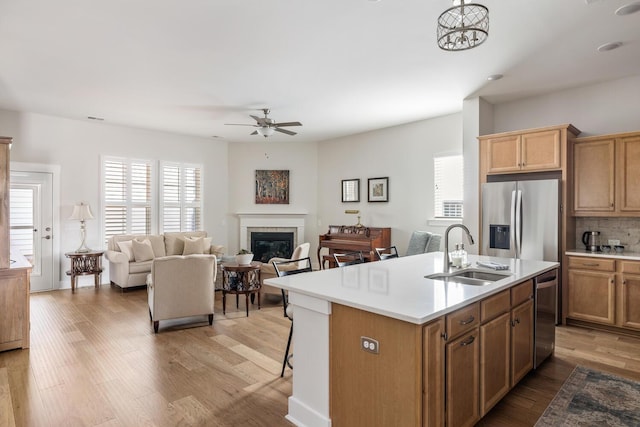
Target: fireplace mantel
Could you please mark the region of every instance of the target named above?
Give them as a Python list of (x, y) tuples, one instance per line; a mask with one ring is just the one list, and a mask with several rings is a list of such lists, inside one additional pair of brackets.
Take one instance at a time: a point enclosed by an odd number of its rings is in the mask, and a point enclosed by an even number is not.
[(297, 212), (293, 213), (289, 212), (263, 212), (259, 213), (247, 212), (238, 212), (237, 215), (240, 220), (240, 236), (239, 243), (242, 248), (250, 247), (250, 229), (262, 229), (271, 228), (275, 231), (294, 229), (294, 247), (304, 242), (304, 236), (305, 218), (308, 213)]

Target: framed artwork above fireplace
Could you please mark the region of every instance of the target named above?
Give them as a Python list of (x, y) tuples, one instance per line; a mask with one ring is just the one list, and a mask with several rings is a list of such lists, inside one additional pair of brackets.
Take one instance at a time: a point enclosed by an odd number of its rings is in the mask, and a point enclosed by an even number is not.
[(289, 170), (255, 170), (255, 204), (289, 204)]

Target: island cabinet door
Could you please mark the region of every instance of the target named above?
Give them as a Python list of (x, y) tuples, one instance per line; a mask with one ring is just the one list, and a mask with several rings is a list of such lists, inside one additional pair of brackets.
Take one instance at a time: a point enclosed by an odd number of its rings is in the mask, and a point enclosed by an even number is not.
[(480, 419), (479, 402), (479, 339), (479, 327), (475, 328), (456, 339), (446, 344), (446, 423), (448, 427), (459, 427), (472, 426)]
[(495, 319), (480, 326), (480, 395), (481, 415), (483, 416), (503, 397), (507, 394), (510, 389), (510, 368), (511, 346), (510, 340), (511, 332), (510, 314), (507, 312)]
[(514, 387), (533, 367), (534, 339), (534, 304), (532, 299), (512, 309), (511, 314), (511, 387)]
[(441, 318), (426, 325), (423, 329), (423, 420), (422, 425), (425, 427), (441, 427), (445, 425), (445, 418), (444, 414), (445, 406), (445, 343), (444, 339), (445, 325), (444, 319)]
[(330, 377), (330, 414), (332, 427), (366, 426), (371, 427), (402, 426), (422, 426), (422, 407), (423, 327), (418, 325), (333, 303), (330, 321), (329, 365)]

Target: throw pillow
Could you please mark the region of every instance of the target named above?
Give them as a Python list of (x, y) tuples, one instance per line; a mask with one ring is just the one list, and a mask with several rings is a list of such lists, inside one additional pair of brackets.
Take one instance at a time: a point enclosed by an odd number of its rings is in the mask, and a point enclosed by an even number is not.
[(136, 262), (140, 262), (147, 261), (154, 259), (154, 254), (152, 246), (150, 240), (146, 239), (142, 241), (134, 240), (132, 242), (132, 248), (134, 256)]
[(224, 246), (220, 245), (212, 245), (210, 248), (210, 253), (216, 255), (216, 257), (220, 259), (224, 254)]
[(204, 252), (202, 253), (208, 254), (212, 253), (211, 250), (212, 249), (211, 246), (212, 239), (211, 237), (207, 237), (203, 239), (204, 241)]
[(134, 256), (132, 248), (132, 241), (130, 240), (128, 241), (122, 241), (117, 243), (120, 250), (123, 253), (128, 257), (129, 261), (130, 261), (134, 260)]
[(185, 237), (184, 242), (184, 246), (183, 255), (200, 254), (204, 254), (204, 239), (200, 237), (201, 238), (195, 238)]

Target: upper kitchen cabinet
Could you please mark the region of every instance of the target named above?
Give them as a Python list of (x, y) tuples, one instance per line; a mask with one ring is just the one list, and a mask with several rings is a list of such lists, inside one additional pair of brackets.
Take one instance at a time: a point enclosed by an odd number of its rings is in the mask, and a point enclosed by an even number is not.
[(576, 139), (573, 145), (574, 195), (574, 216), (597, 216), (630, 217), (640, 216), (640, 168), (640, 132), (597, 136)]
[(555, 170), (563, 170), (563, 156), (566, 149), (566, 142), (569, 136), (573, 139), (580, 131), (570, 125), (561, 125), (552, 127), (480, 136), (480, 151), (481, 167), (481, 174), (497, 174), (531, 172)]

